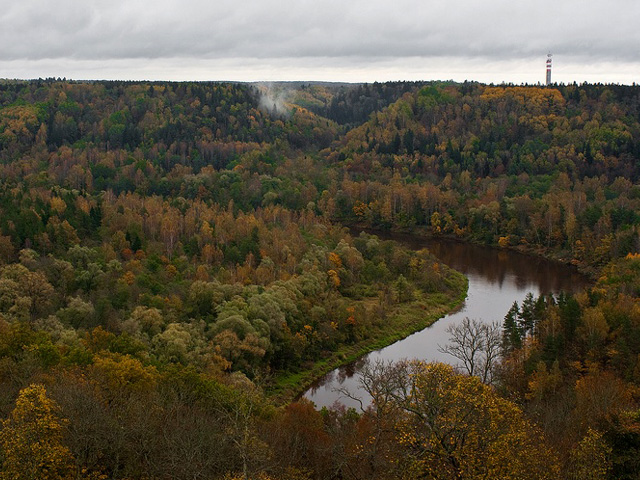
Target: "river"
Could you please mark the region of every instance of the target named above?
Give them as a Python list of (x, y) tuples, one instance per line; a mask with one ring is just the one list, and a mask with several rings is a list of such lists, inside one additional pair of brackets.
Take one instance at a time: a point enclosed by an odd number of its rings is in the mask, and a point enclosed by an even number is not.
[(515, 300), (520, 304), (529, 291), (534, 295), (564, 292), (576, 292), (589, 285), (590, 281), (571, 267), (537, 257), (530, 256), (511, 251), (486, 247), (451, 240), (427, 239), (408, 235), (392, 234), (380, 237), (398, 241), (413, 249), (427, 248), (444, 263), (467, 276), (469, 283), (468, 295), (460, 309), (442, 318), (429, 327), (393, 344), (364, 356), (353, 363), (334, 370), (316, 382), (303, 396), (315, 403), (318, 408), (340, 404), (350, 407), (357, 407), (357, 402), (339, 393), (336, 389), (345, 389), (359, 396), (357, 372), (370, 362), (409, 359), (417, 359), (452, 363), (454, 358), (438, 351), (438, 346), (447, 344), (449, 336), (446, 330), (449, 325), (459, 322), (466, 317), (487, 322), (501, 322)]

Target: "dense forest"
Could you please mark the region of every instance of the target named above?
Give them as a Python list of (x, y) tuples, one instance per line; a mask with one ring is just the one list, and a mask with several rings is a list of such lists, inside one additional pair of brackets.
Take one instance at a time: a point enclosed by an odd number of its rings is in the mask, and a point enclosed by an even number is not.
[[(638, 478), (640, 451), (640, 87), (611, 85), (489, 86), (476, 83), (407, 82), (361, 85), (299, 83), (270, 85), (150, 82), (79, 82), (43, 79), (31, 81), (0, 81), (0, 418), (0, 479), (200, 479), (222, 478), (295, 479), (427, 478), (431, 479)], [(430, 324), (465, 298), (466, 280), (425, 250), (415, 251), (345, 227), (407, 231), (520, 250), (573, 264), (594, 278), (594, 287), (577, 295), (529, 297), (506, 313), (491, 376), (474, 377), (446, 365), (415, 362), (370, 366), (360, 380), (374, 400), (369, 409), (322, 409), (292, 398), (322, 372)], [(489, 344), (488, 330), (469, 327), (481, 346)]]

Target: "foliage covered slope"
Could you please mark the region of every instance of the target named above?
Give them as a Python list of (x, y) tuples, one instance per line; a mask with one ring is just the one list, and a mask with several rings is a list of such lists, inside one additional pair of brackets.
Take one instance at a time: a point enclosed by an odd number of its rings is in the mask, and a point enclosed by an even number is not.
[[(5, 419), (0, 434), (0, 478), (28, 478), (34, 469), (72, 478), (221, 478), (236, 473), (247, 478), (570, 478), (633, 478), (638, 447), (638, 318), (637, 263), (640, 190), (640, 88), (609, 85), (570, 85), (545, 88), (442, 83), (399, 83), (364, 85), (295, 85), (283, 104), (273, 107), (269, 89), (248, 85), (204, 83), (70, 82), (52, 80), (0, 81), (0, 412)], [(556, 256), (602, 275), (595, 289), (576, 297), (530, 299), (507, 314), (503, 360), (494, 388), (439, 365), (408, 364), (366, 373), (377, 399), (371, 411), (317, 411), (304, 402), (277, 409), (261, 390), (273, 388), (272, 379), (293, 379), (423, 323), (460, 298), (465, 281), (425, 251), (411, 252), (368, 235), (352, 236), (337, 223), (416, 230)]]

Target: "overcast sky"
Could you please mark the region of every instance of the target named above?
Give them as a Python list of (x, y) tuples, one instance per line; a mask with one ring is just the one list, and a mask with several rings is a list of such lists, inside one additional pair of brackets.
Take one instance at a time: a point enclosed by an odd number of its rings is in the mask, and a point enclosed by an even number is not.
[(364, 81), (453, 79), (492, 82), (536, 83), (544, 81), (546, 53), (553, 52), (553, 80), (561, 82), (588, 82), (640, 83), (640, 2), (636, 0), (366, 0), (0, 0), (0, 78), (66, 77), (76, 79), (221, 80), (255, 81), (260, 80), (293, 80)]

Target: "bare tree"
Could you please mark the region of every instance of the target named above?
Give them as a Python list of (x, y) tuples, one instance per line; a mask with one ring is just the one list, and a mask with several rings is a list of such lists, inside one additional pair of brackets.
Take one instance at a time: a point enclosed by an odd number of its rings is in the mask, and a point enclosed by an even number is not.
[(450, 335), (448, 344), (444, 346), (439, 346), (438, 351), (452, 356), (460, 361), (463, 369), (470, 375), (479, 377), (484, 384), (491, 384), (493, 380), (493, 372), (499, 358), (502, 338), (500, 325), (496, 322), (488, 324), (478, 320), (466, 317), (458, 324), (448, 326), (447, 331)]
[(261, 381), (259, 377), (255, 383), (240, 373), (231, 375), (230, 383), (234, 389), (219, 402), (217, 409), (226, 422), (227, 428), (225, 433), (234, 448), (236, 457), (240, 462), (241, 471), (237, 475), (244, 480), (248, 480), (268, 462), (270, 455), (269, 445), (258, 437), (258, 423), (260, 414), (265, 404), (264, 394), (260, 385)]
[[(347, 388), (337, 388), (335, 391), (346, 397), (355, 401), (359, 404), (359, 410), (364, 413), (373, 409), (386, 411), (386, 409), (396, 395), (396, 391), (404, 382), (404, 376), (406, 376), (406, 361), (400, 361), (396, 362), (381, 360), (375, 360), (372, 364), (368, 359), (358, 374), (358, 381), (359, 387), (356, 393), (352, 392)], [(364, 399), (361, 393), (364, 392)]]
[(397, 433), (397, 425), (402, 415), (402, 407), (398, 399), (404, 398), (409, 377), (407, 361), (393, 362), (378, 360), (366, 365), (358, 374), (359, 391), (365, 398), (346, 389), (337, 389), (341, 394), (358, 402), (362, 416), (358, 428), (353, 431), (355, 438), (351, 440), (359, 445), (358, 449), (347, 448), (339, 455), (341, 468), (348, 472), (354, 478), (369, 480), (380, 478), (396, 478), (397, 462), (393, 461), (397, 453), (394, 449), (394, 439)]

